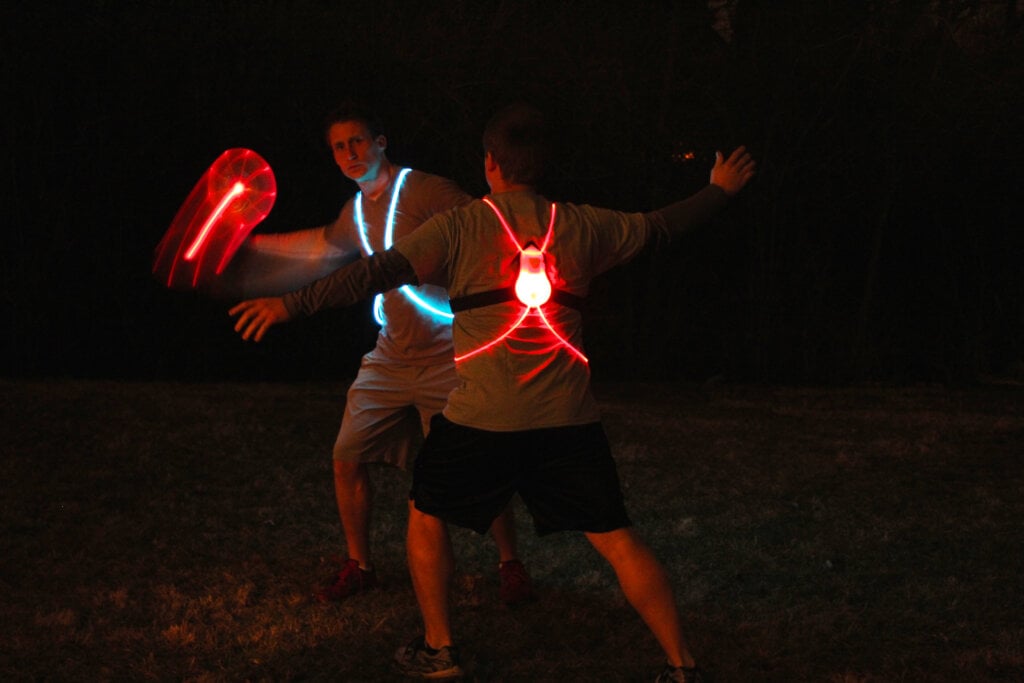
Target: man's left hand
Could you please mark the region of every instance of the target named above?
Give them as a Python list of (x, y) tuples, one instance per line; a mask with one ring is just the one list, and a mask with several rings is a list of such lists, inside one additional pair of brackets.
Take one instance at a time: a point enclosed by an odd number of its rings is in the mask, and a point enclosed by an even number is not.
[(756, 164), (745, 147), (741, 146), (732, 152), (728, 158), (724, 159), (721, 152), (716, 152), (716, 160), (712, 170), (710, 182), (720, 187), (729, 195), (733, 195), (740, 191), (753, 176), (756, 168)]

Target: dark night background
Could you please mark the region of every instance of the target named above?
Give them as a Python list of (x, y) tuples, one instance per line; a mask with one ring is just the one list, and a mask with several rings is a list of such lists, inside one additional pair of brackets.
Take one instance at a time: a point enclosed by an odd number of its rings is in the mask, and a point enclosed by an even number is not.
[(337, 171), (322, 141), (321, 118), (334, 103), (352, 95), (373, 103), (385, 118), (392, 161), (454, 178), (473, 194), (483, 194), (479, 134), (489, 114), (507, 100), (527, 98), (548, 112), (559, 134), (559, 154), (545, 191), (551, 198), (631, 210), (648, 210), (693, 192), (706, 181), (712, 151), (747, 144), (759, 162), (759, 176), (728, 209), (700, 231), (599, 280), (587, 308), (587, 343), (598, 377), (832, 383), (869, 380), (958, 382), (1024, 376), (1024, 281), (1019, 161), (1024, 158), (1021, 11), (1015, 1), (924, 1), (476, 2), (106, 2), (91, 0), (68, 10), (45, 4), (2, 10), (3, 127), (0, 375), (12, 377), (103, 377), (121, 379), (311, 379), (349, 376), (374, 337), (365, 308), (333, 312), (275, 329), (263, 345), (243, 344), (234, 333), (224, 303), (163, 289), (149, 274), (153, 249), (201, 173), (227, 147), (249, 147), (270, 161), (278, 181), (278, 202), (259, 231), (282, 231), (324, 224), (355, 190)]

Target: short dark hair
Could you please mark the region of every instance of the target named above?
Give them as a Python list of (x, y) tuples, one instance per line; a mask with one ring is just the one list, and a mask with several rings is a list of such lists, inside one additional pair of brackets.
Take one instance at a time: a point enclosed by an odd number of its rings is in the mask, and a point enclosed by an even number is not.
[(528, 103), (515, 103), (504, 107), (494, 114), (486, 125), (483, 135), (483, 150), (490, 153), (500, 168), (504, 178), (511, 182), (536, 186), (543, 175), (548, 149), (547, 126), (545, 118), (540, 110)]
[(330, 142), (329, 137), (330, 129), (334, 124), (351, 121), (359, 122), (366, 126), (373, 139), (383, 134), (383, 127), (380, 120), (374, 111), (361, 102), (351, 101), (345, 101), (340, 104), (330, 111), (325, 118), (323, 129), (325, 138)]

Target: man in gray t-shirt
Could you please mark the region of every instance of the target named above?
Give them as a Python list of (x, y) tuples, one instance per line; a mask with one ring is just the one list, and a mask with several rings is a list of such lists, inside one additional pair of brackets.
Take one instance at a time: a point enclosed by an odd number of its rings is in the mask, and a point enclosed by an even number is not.
[[(337, 601), (377, 585), (370, 545), (371, 482), (368, 464), (379, 463), (409, 469), (432, 419), (444, 406), (449, 392), (457, 386), (451, 336), (451, 315), (445, 290), (433, 285), (409, 285), (380, 294), (374, 303), (374, 315), (381, 326), (375, 347), (363, 357), (359, 371), (348, 391), (341, 426), (332, 452), (336, 501), (349, 555), (314, 594), (320, 602)], [(394, 165), (386, 155), (387, 141), (375, 116), (360, 105), (347, 103), (330, 112), (324, 130), (338, 169), (360, 188), (356, 195), (345, 203), (336, 220), (325, 226), (285, 233), (253, 235), (243, 246), (217, 285), (217, 295), (241, 298), (279, 294), (301, 287), (349, 262), (385, 250), (414, 231), (431, 217), (471, 201), (471, 197), (449, 179)], [(500, 600), (510, 604), (533, 598), (529, 576), (518, 558), (514, 524), (509, 507), (490, 528), (499, 552)]]
[(640, 614), (665, 652), (667, 664), (657, 681), (699, 681), (702, 677), (686, 644), (666, 571), (631, 527), (608, 443), (592, 395), (577, 301), (587, 293), (592, 277), (631, 258), (656, 235), (683, 231), (713, 214), (754, 175), (754, 162), (741, 146), (726, 159), (717, 154), (709, 185), (686, 200), (640, 215), (548, 201), (535, 191), (545, 150), (543, 116), (522, 104), (501, 110), (484, 132), (484, 168), (491, 195), (435, 217), (385, 253), (349, 266), (286, 297), (246, 301), (231, 310), (242, 338), (259, 340), (270, 326), (330, 306), (349, 305), (375, 292), (410, 283), (443, 285), (451, 299), (456, 367), (460, 383), (436, 418), (414, 467), (408, 538), (410, 571), (424, 623), (424, 633), (395, 654), (399, 667), (409, 675), (432, 678), (463, 674), (451, 629), (449, 593), (454, 561), (447, 523), (484, 532), (516, 492), (531, 512), (538, 534), (579, 530), (612, 566), (628, 601)]

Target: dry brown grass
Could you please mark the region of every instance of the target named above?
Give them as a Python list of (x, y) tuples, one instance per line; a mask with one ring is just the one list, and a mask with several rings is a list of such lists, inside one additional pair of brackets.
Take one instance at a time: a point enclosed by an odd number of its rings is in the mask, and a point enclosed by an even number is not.
[[(633, 519), (672, 575), (695, 649), (721, 681), (995, 681), (1024, 679), (1024, 627), (1020, 622), (1023, 418), (1021, 388), (862, 387), (835, 389), (619, 384), (598, 389)], [(78, 382), (1, 382), (3, 458), (0, 462), (0, 678), (7, 680), (388, 681), (390, 652), (418, 629), (418, 617), (403, 560), (405, 475), (389, 470), (375, 470), (378, 493), (373, 535), (385, 589), (330, 608), (309, 603), (308, 592), (342, 548), (330, 480), (329, 449), (341, 412), (344, 384), (201, 384)], [(623, 600), (610, 572), (580, 538), (568, 536), (537, 540), (520, 514), (522, 548), (545, 600), (513, 612), (497, 607), (493, 545), (467, 532), (457, 532), (456, 626), (477, 681), (651, 680), (658, 667), (659, 650)]]

